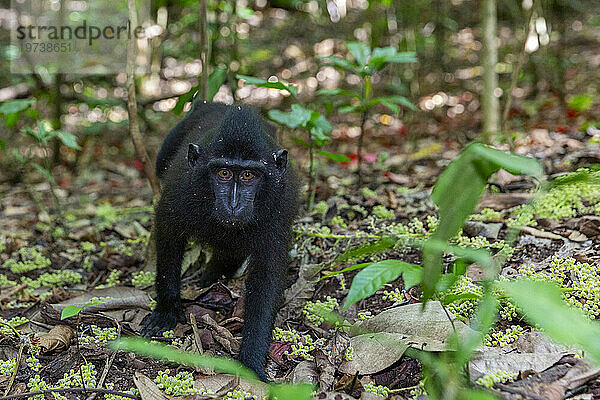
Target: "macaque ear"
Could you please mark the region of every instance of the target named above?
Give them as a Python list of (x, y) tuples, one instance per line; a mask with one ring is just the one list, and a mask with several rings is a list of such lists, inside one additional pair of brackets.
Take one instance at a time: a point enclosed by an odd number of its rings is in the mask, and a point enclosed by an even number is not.
[(280, 149), (275, 153), (274, 154), (275, 163), (277, 167), (282, 173), (285, 172), (287, 165), (287, 157), (288, 151), (284, 149)]
[(193, 168), (201, 156), (201, 150), (200, 146), (197, 145), (192, 143), (189, 143), (188, 152), (188, 166), (191, 170)]

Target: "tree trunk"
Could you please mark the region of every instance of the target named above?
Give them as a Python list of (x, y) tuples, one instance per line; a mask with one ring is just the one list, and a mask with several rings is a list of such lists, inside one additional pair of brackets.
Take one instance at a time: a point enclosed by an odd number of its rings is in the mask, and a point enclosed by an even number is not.
[(482, 56), (483, 78), (483, 86), (481, 96), (481, 100), (483, 116), (483, 130), (484, 138), (488, 139), (491, 134), (499, 133), (500, 127), (499, 101), (494, 92), (498, 86), (498, 78), (495, 69), (498, 59), (498, 53), (496, 41), (497, 10), (496, 0), (481, 0), (481, 15), (483, 35), (483, 52)]
[[(136, 48), (137, 44), (135, 35), (131, 35), (128, 43), (127, 62), (126, 68), (127, 78), (129, 131), (135, 149), (136, 155), (141, 161), (146, 175), (153, 192), (153, 199), (157, 199), (160, 195), (160, 186), (154, 170), (154, 166), (150, 159), (146, 150), (139, 126), (136, 95), (135, 78), (135, 64)], [(130, 19), (132, 27), (138, 26), (137, 12), (135, 4), (135, 0), (128, 0), (128, 6)]]

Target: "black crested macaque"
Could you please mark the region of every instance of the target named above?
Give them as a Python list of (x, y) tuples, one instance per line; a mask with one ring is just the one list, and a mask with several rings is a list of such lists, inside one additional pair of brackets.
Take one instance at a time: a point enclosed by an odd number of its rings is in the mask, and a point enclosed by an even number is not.
[(263, 380), (267, 379), (264, 369), (271, 340), (274, 319), (285, 283), (292, 224), (298, 209), (298, 179), (287, 159), (287, 151), (279, 148), (276, 138), (276, 130), (252, 109), (244, 106), (200, 102), (195, 104), (193, 109), (167, 136), (157, 157), (156, 170), (162, 185), (162, 195), (155, 209), (155, 226), (157, 261), (156, 289), (157, 307), (143, 322), (141, 332), (143, 336), (149, 337), (171, 329), (178, 323), (186, 321), (180, 298), (181, 265), (185, 247), (190, 237), (213, 248), (212, 258), (202, 271), (200, 278), (202, 285), (207, 286), (218, 280), (222, 276), (231, 277), (248, 258), (243, 334), (239, 357), (240, 361), (255, 372)]

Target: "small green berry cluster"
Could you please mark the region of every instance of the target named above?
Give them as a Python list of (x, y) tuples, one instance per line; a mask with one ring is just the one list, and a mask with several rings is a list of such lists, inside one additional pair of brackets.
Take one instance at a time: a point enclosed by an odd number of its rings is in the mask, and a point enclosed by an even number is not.
[(489, 208), (483, 208), (478, 214), (474, 214), (470, 216), (470, 220), (475, 220), (487, 222), (490, 221), (497, 221), (501, 220), (501, 213)]
[(368, 384), (364, 386), (365, 393), (366, 392), (368, 392), (376, 394), (384, 397), (388, 397), (390, 392), (388, 388), (384, 386), (380, 385), (376, 385), (372, 382), (369, 382)]
[[(565, 184), (558, 185), (552, 189), (533, 204), (534, 212), (542, 218), (548, 218), (557, 219), (574, 217), (579, 214), (592, 214), (597, 213), (600, 209), (600, 176), (600, 171), (592, 171), (583, 168), (559, 178), (556, 180)], [(579, 175), (587, 179), (572, 179)]]
[(82, 275), (76, 272), (67, 270), (61, 270), (61, 271), (50, 273), (45, 273), (35, 280), (30, 278), (24, 277), (21, 278), (22, 283), (27, 284), (29, 289), (37, 289), (43, 287), (54, 287), (71, 286), (80, 282), (82, 278)]
[(361, 192), (364, 198), (366, 199), (371, 198), (375, 198), (377, 197), (377, 193), (367, 187), (363, 187), (361, 190)]
[(495, 383), (501, 383), (512, 382), (519, 374), (515, 372), (510, 372), (503, 370), (499, 370), (494, 372), (487, 374), (480, 378), (476, 380), (477, 384), (491, 389)]
[(385, 206), (379, 205), (373, 207), (372, 211), (373, 215), (379, 219), (394, 219), (395, 215), (394, 211), (392, 210), (388, 210)]
[(61, 388), (78, 387), (82, 387), (82, 381), (81, 376), (83, 376), (83, 380), (85, 384), (85, 387), (95, 387), (97, 382), (97, 372), (94, 365), (90, 363), (86, 363), (79, 368), (70, 370), (69, 373), (65, 373), (62, 379), (59, 380), (57, 386)]
[[(129, 398), (113, 394), (107, 394), (104, 394), (104, 399), (107, 400), (130, 400)], [(140, 397), (140, 393), (138, 389), (136, 388), (132, 388), (124, 392), (133, 395)], [(114, 383), (108, 381), (105, 385), (106, 388), (110, 390), (114, 390)]]
[(369, 311), (365, 311), (363, 312), (358, 312), (358, 318), (361, 320), (367, 320), (371, 318), (372, 316), (371, 312)]
[(315, 326), (319, 326), (325, 321), (323, 316), (331, 312), (339, 306), (337, 299), (327, 296), (325, 303), (317, 300), (316, 302), (307, 301), (303, 309), (303, 312), (308, 320)]
[(437, 227), (439, 225), (439, 221), (437, 217), (432, 215), (430, 215), (426, 217), (426, 221), (428, 229), (429, 232), (433, 232)]
[(155, 281), (156, 274), (153, 272), (138, 271), (133, 273), (131, 282), (134, 287), (139, 288), (143, 288), (154, 285)]
[[(457, 280), (451, 289), (443, 293), (443, 296), (448, 295), (453, 295), (472, 294), (478, 297), (483, 296), (483, 288), (473, 282), (470, 278), (462, 274)], [(467, 320), (471, 317), (478, 303), (478, 299), (462, 299), (453, 302), (447, 305), (447, 309), (456, 316), (462, 319)]]
[(341, 228), (347, 229), (348, 227), (341, 216), (337, 215), (333, 217), (332, 217), (330, 221), (330, 224), (335, 226), (339, 226)]
[(518, 228), (524, 226), (536, 226), (538, 222), (534, 219), (535, 217), (535, 212), (534, 207), (530, 204), (526, 204), (519, 206), (515, 207), (511, 214), (512, 218), (506, 218), (505, 223), (509, 228)]
[(329, 208), (326, 202), (324, 201), (319, 201), (318, 203), (314, 205), (313, 210), (313, 212), (322, 216), (325, 216)]
[(422, 378), (422, 380), (420, 380), (417, 386), (410, 390), (409, 394), (411, 400), (415, 400), (420, 396), (426, 394), (427, 394), (425, 388), (425, 382)]
[(157, 376), (154, 381), (160, 389), (164, 389), (165, 393), (172, 396), (183, 396), (199, 394), (202, 395), (207, 394), (205, 390), (194, 388), (194, 379), (191, 372), (183, 371), (174, 376), (169, 375), (171, 370), (167, 369), (163, 371), (159, 371)]
[(0, 274), (0, 287), (4, 288), (14, 286), (16, 285), (16, 281), (13, 281), (7, 278), (6, 275), (2, 274)]
[(455, 238), (457, 244), (462, 247), (481, 248), (504, 248), (504, 241), (502, 240), (495, 241), (494, 243), (490, 243), (487, 238), (481, 236), (469, 237), (460, 235)]
[[(39, 376), (41, 375), (35, 375), (34, 377), (30, 378), (27, 384), (28, 389), (31, 391), (40, 391), (49, 389), (48, 385), (47, 384), (44, 380), (44, 379)], [(34, 396), (28, 398), (34, 400), (44, 400), (44, 396), (45, 395), (42, 394)]]
[(302, 335), (295, 330), (291, 329), (287, 330), (283, 330), (280, 328), (275, 328), (273, 332), (273, 340), (291, 343), (291, 351), (286, 351), (285, 354), (291, 358), (295, 357), (299, 357), (309, 361), (315, 360), (313, 355), (309, 354), (318, 346), (320, 346), (325, 342), (321, 339), (314, 340), (310, 335), (306, 334)]
[(91, 344), (89, 343), (102, 344), (107, 343), (108, 341), (116, 339), (118, 336), (117, 329), (113, 327), (105, 328), (101, 328), (95, 325), (91, 325), (90, 328), (92, 332), (92, 335), (81, 335), (80, 342), (84, 344)]
[(91, 242), (83, 241), (84, 242), (80, 242), (80, 244), (82, 252), (89, 253), (93, 252), (96, 250), (96, 246), (92, 243)]
[(28, 322), (29, 321), (27, 318), (23, 317), (14, 317), (10, 320), (6, 320), (0, 317), (0, 332), (1, 332), (6, 335), (14, 334), (13, 328), (12, 330), (11, 327), (15, 328), (18, 326)]
[(518, 315), (516, 307), (513, 303), (505, 299), (501, 299), (500, 302), (499, 314), (501, 318), (502, 319), (508, 321), (512, 321), (517, 318)]
[(119, 278), (120, 276), (120, 271), (116, 269), (112, 269), (114, 270), (111, 270), (105, 284), (100, 285), (96, 286), (97, 289), (106, 288), (117, 286), (120, 282)]
[(227, 392), (225, 396), (221, 399), (226, 400), (246, 400), (253, 399), (251, 400), (256, 400), (259, 398), (255, 395), (251, 395), (253, 394), (240, 390), (232, 390), (234, 391)]
[(0, 375), (4, 375), (11, 376), (16, 366), (16, 358), (11, 358), (5, 361), (0, 361)]
[(425, 229), (425, 225), (422, 221), (415, 217), (410, 221), (408, 225), (410, 232), (420, 234), (425, 234), (427, 233), (427, 229)]
[(26, 359), (26, 365), (32, 369), (33, 371), (38, 372), (41, 367), (41, 363), (40, 362), (34, 355), (32, 355)]
[(399, 303), (405, 300), (405, 297), (403, 291), (399, 288), (395, 288), (395, 289), (391, 291), (387, 291), (387, 290), (383, 292), (383, 299), (386, 300), (392, 301), (394, 304)]
[(488, 334), (484, 340), (484, 344), (488, 346), (502, 347), (514, 342), (524, 333), (524, 329), (518, 325), (512, 325), (504, 331), (495, 332)]
[[(50, 266), (51, 262), (49, 258), (43, 256), (41, 247), (35, 247), (30, 248), (26, 247), (20, 248), (17, 252), (16, 258), (9, 259), (4, 262), (3, 267), (9, 269), (16, 274), (23, 274), (37, 269), (41, 269)], [(20, 262), (16, 260), (20, 258)]]
[(351, 361), (353, 358), (353, 348), (350, 346), (346, 348), (344, 355), (344, 359), (348, 361)]

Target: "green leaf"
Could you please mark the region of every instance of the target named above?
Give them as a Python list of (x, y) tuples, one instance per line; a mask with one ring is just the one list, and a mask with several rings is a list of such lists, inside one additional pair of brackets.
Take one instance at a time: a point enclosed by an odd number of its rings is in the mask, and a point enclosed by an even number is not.
[(408, 63), (417, 62), (416, 53), (412, 52), (406, 52), (398, 53), (396, 48), (392, 47), (386, 47), (384, 48), (376, 48), (374, 49), (370, 60), (368, 65), (378, 70), (384, 68), (387, 64), (392, 63)]
[(338, 109), (338, 112), (342, 114), (352, 113), (357, 112), (362, 110), (361, 106), (343, 106)]
[(374, 263), (370, 262), (369, 263), (355, 264), (357, 265), (350, 266), (343, 269), (339, 271), (333, 272), (325, 275), (318, 280), (319, 281), (338, 275), (346, 272), (364, 268)]
[(331, 96), (336, 95), (344, 95), (348, 96), (353, 97), (359, 100), (361, 99), (361, 95), (357, 93), (347, 90), (337, 88), (335, 89), (321, 89), (316, 92), (317, 95)]
[(269, 391), (268, 391), (270, 398), (276, 398), (279, 400), (309, 400), (313, 398), (314, 386), (307, 384), (276, 384), (274, 383), (269, 385)]
[(365, 66), (369, 57), (371, 53), (370, 47), (365, 44), (358, 42), (348, 42), (347, 46), (357, 62), (361, 66)]
[(10, 100), (5, 102), (0, 105), (0, 114), (10, 114), (17, 113), (24, 110), (28, 108), (32, 105), (36, 103), (36, 98), (30, 99), (24, 99)]
[(17, 113), (10, 113), (5, 116), (5, 126), (10, 129), (10, 128), (14, 128), (19, 120), (19, 114)]
[(523, 313), (526, 319), (533, 325), (538, 326), (550, 337), (557, 342), (567, 345), (576, 345), (584, 350), (586, 357), (590, 357), (596, 364), (600, 363), (600, 326), (598, 322), (589, 320), (580, 310), (570, 306), (564, 302), (561, 290), (556, 286), (550, 283), (524, 279), (498, 282), (498, 286), (513, 300), (515, 304)]
[(51, 173), (47, 169), (36, 163), (31, 163), (32, 166), (37, 170), (53, 185), (55, 185), (55, 181)]
[[(208, 81), (208, 89), (206, 101), (211, 101), (219, 90), (226, 78), (228, 69), (220, 67), (216, 67), (209, 76)], [(201, 87), (201, 82), (199, 84), (193, 87), (187, 92), (179, 96), (178, 100), (172, 111), (174, 114), (179, 115), (182, 113), (185, 106), (188, 102), (192, 101), (194, 97)]]
[(309, 143), (306, 141), (296, 137), (290, 139), (292, 140), (292, 141), (302, 146), (306, 147), (310, 147), (310, 143)]
[(436, 231), (435, 239), (446, 241), (457, 234), (465, 220), (474, 210), (490, 176), (502, 168), (515, 175), (523, 174), (538, 177), (542, 176), (542, 169), (538, 161), (532, 158), (522, 156), (501, 151), (475, 142), (466, 147), (460, 154), (443, 172), (438, 179), (432, 191), (432, 197), (435, 203), (439, 208), (439, 216), (440, 222)]
[[(432, 192), (432, 197), (439, 210), (439, 224), (432, 236), (432, 240), (445, 242), (457, 234), (464, 222), (473, 212), (490, 176), (502, 168), (515, 175), (525, 174), (540, 178), (543, 171), (538, 161), (532, 158), (512, 154), (477, 143), (473, 143), (466, 147), (455, 160), (450, 163), (437, 180)], [(432, 297), (441, 272), (441, 258), (443, 251), (434, 244), (426, 242), (423, 248), (423, 264), (424, 268), (423, 283), (423, 295), (424, 301)]]
[(388, 249), (394, 246), (397, 241), (395, 237), (389, 236), (385, 236), (380, 239), (376, 241), (367, 243), (351, 249), (344, 252), (340, 254), (335, 258), (334, 263), (337, 264), (342, 263), (350, 259), (355, 259), (361, 257), (378, 253)]
[(443, 252), (452, 253), (457, 257), (469, 263), (476, 263), (484, 267), (490, 267), (492, 264), (492, 258), (489, 251), (485, 249), (478, 249), (451, 245), (444, 241), (434, 239), (430, 239), (426, 244), (429, 250)]
[(335, 162), (348, 162), (352, 160), (347, 156), (343, 154), (337, 154), (321, 150), (317, 150), (316, 153), (329, 159)]
[(79, 306), (73, 305), (68, 305), (62, 310), (61, 315), (61, 320), (63, 320), (79, 314), (82, 310), (83, 308)]
[(225, 81), (227, 74), (227, 68), (216, 67), (210, 75), (208, 79), (208, 94), (207, 92), (208, 97), (205, 101), (212, 101), (214, 97), (218, 92), (221, 86)]
[(593, 105), (594, 102), (592, 96), (589, 94), (582, 94), (571, 97), (568, 102), (568, 107), (572, 109), (580, 112), (589, 110)]
[(407, 289), (419, 283), (421, 279), (422, 269), (420, 266), (411, 264), (398, 260), (384, 260), (370, 265), (359, 272), (354, 278), (342, 310), (346, 310), (351, 305), (373, 294), (380, 288), (387, 283), (396, 280), (401, 274), (405, 284), (405, 288)]
[(180, 95), (175, 106), (172, 110), (173, 114), (179, 115), (182, 113), (185, 106), (188, 102), (192, 101), (193, 98), (195, 94), (199, 89), (200, 88), (200, 84), (198, 84), (190, 89), (189, 91), (185, 93)]
[(281, 82), (269, 82), (266, 80), (259, 78), (242, 75), (237, 74), (235, 78), (244, 80), (244, 85), (253, 85), (259, 87), (271, 88), (276, 89), (285, 90), (294, 96), (297, 96), (298, 88), (294, 86), (284, 84)]
[(370, 103), (375, 104), (379, 103), (383, 105), (392, 111), (393, 114), (398, 114), (400, 110), (400, 109), (397, 105), (392, 102), (380, 98), (376, 98), (370, 101)]
[(106, 303), (105, 302), (105, 301), (100, 300), (96, 300), (94, 301), (90, 301), (84, 305), (83, 304), (83, 308), (87, 307), (91, 307)]
[(251, 9), (247, 7), (237, 7), (236, 9), (236, 13), (238, 17), (243, 19), (247, 19), (251, 18), (254, 14), (254, 11)]
[(306, 128), (310, 130), (311, 138), (316, 142), (317, 146), (321, 147), (325, 145), (329, 142), (330, 138), (330, 132), (332, 131), (333, 127), (329, 121), (323, 116), (317, 112), (313, 110), (310, 120), (306, 123)]
[(182, 352), (166, 345), (157, 343), (152, 343), (147, 340), (139, 338), (122, 338), (108, 344), (111, 349), (116, 350), (135, 353), (139, 355), (151, 357), (160, 360), (168, 361), (193, 367), (211, 368), (216, 371), (236, 376), (253, 381), (258, 381), (256, 375), (250, 370), (236, 361), (229, 359)]
[(456, 364), (461, 367), (467, 364), (471, 359), (473, 354), (478, 346), (482, 343), (483, 339), (495, 325), (497, 318), (499, 306), (499, 302), (497, 296), (490, 291), (492, 290), (487, 290), (479, 301), (471, 326), (474, 330), (473, 334), (469, 335), (458, 342), (456, 357)]
[(77, 137), (74, 135), (70, 133), (60, 130), (55, 130), (54, 133), (65, 146), (78, 150), (81, 150), (81, 148), (77, 143)]
[(286, 126), (290, 128), (294, 129), (300, 126), (306, 127), (312, 116), (312, 111), (309, 110), (297, 104), (294, 104), (290, 107), (292, 108), (291, 112), (287, 113), (283, 112), (279, 110), (270, 110), (268, 113), (269, 118), (278, 123)]
[(360, 67), (340, 57), (334, 56), (328, 56), (326, 57), (321, 57), (321, 59), (330, 63), (338, 67), (348, 71), (356, 73), (360, 73)]
[(406, 107), (414, 111), (418, 109), (408, 100), (408, 99), (402, 96), (389, 96), (385, 97), (379, 97), (372, 99), (369, 103), (369, 105), (380, 103), (390, 108), (388, 104), (398, 104)]
[(442, 304), (446, 305), (450, 304), (456, 301), (469, 300), (477, 300), (481, 299), (481, 296), (477, 294), (471, 293), (463, 293), (459, 294), (452, 294), (446, 295), (442, 300)]
[(0, 150), (4, 150), (6, 147), (6, 143), (5, 141), (0, 139)]

